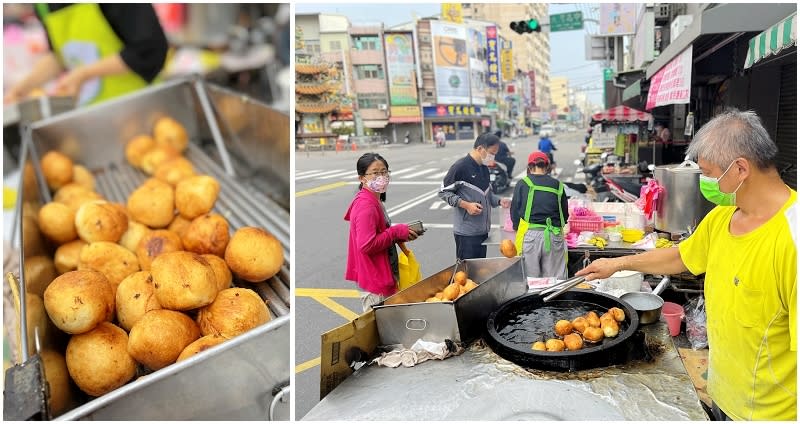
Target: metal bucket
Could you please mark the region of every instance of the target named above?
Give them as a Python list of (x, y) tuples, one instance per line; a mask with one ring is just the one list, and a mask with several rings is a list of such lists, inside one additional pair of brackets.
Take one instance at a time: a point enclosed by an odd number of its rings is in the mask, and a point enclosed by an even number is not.
[(688, 160), (678, 165), (664, 165), (656, 167), (654, 171), (654, 177), (665, 190), (659, 195), (656, 207), (655, 227), (659, 230), (672, 233), (684, 233), (695, 228), (705, 215), (715, 206), (705, 199), (699, 189), (699, 180), (700, 170), (696, 163)]

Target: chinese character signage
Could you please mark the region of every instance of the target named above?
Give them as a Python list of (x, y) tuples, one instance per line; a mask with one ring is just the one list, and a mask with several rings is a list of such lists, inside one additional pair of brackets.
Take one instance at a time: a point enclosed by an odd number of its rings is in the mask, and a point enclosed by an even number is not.
[(649, 90), (646, 106), (646, 110), (650, 110), (656, 107), (672, 104), (689, 104), (691, 81), (692, 53), (692, 44), (685, 51), (671, 61), (653, 76)]
[(417, 88), (415, 76), (415, 69), (412, 33), (386, 33), (385, 37), (386, 61), (388, 77), (390, 100), (391, 106), (411, 106), (417, 104)]
[(480, 106), (468, 105), (439, 105), (435, 106), (425, 106), (423, 110), (425, 118), (456, 118), (463, 117), (470, 118), (479, 117), (482, 113), (482, 109)]
[(501, 53), (501, 59), (502, 69), (503, 81), (506, 82), (512, 81), (514, 76), (513, 67), (513, 54), (511, 49), (503, 49)]
[(601, 3), (600, 6), (599, 26), (598, 35), (630, 35), (634, 34), (635, 15), (637, 4), (631, 3)]
[(497, 26), (487, 26), (486, 29), (487, 51), (486, 49), (487, 73), (488, 79), (487, 83), (489, 87), (495, 89), (499, 87), (499, 80), (500, 76), (497, 31)]
[(466, 35), (466, 28), (462, 25), (450, 24), (439, 21), (432, 21), (431, 26), (434, 60), (434, 72), (437, 97), (437, 103), (444, 104), (461, 104), (470, 103), (470, 81)]

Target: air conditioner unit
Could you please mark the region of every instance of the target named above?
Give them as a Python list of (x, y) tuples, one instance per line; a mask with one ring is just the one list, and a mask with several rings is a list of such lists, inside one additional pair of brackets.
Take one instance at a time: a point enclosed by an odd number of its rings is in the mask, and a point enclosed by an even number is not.
[(653, 9), (654, 13), (654, 19), (668, 19), (670, 16), (670, 12), (671, 4), (656, 4)]
[(384, 110), (384, 111), (388, 109), (388, 108), (387, 104), (379, 104), (378, 107), (379, 110)]

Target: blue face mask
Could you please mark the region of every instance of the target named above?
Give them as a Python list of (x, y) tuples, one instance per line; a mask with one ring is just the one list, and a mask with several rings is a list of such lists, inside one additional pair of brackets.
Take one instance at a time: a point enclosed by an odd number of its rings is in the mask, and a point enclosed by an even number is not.
[(730, 169), (734, 162), (732, 162), (719, 178), (715, 178), (702, 175), (699, 176), (699, 183), (701, 192), (708, 201), (714, 204), (722, 206), (735, 206), (736, 202), (736, 193), (743, 183), (743, 180), (732, 193), (726, 193), (721, 191), (719, 184), (719, 182)]

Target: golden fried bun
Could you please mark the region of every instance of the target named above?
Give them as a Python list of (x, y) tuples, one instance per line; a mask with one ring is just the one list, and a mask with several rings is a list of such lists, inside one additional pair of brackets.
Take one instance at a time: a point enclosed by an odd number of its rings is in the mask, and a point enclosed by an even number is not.
[(54, 350), (48, 349), (43, 349), (39, 354), (41, 356), (45, 377), (49, 387), (50, 398), (49, 403), (50, 411), (53, 416), (58, 416), (67, 411), (71, 395), (70, 379), (65, 357), (60, 353)]
[(203, 254), (202, 256), (209, 264), (213, 270), (217, 284), (218, 292), (231, 287), (232, 281), (232, 274), (226, 262), (221, 258), (215, 255), (209, 254)]
[(180, 251), (184, 250), (183, 244), (180, 237), (174, 232), (167, 230), (153, 230), (148, 233), (141, 239), (139, 244), (135, 250), (140, 266), (142, 270), (150, 270), (152, 262), (156, 257), (164, 253)]
[(559, 339), (548, 339), (545, 343), (547, 352), (548, 351), (555, 352), (557, 352), (565, 350), (565, 342)]
[(138, 320), (148, 311), (162, 308), (155, 296), (155, 291), (151, 274), (146, 271), (141, 271), (130, 275), (123, 280), (119, 285), (116, 292), (116, 307), (117, 319), (121, 327), (128, 332)]
[(199, 310), (197, 319), (202, 335), (219, 334), (227, 338), (232, 338), (267, 322), (271, 319), (266, 303), (253, 290), (242, 288), (229, 288), (219, 292), (214, 301), (209, 305)]
[(614, 318), (617, 322), (621, 322), (625, 320), (625, 311), (620, 308), (617, 307), (613, 307), (608, 310), (609, 314), (610, 312)]
[(173, 220), (167, 228), (167, 229), (176, 233), (182, 238), (185, 236), (185, 232), (188, 228), (192, 221), (183, 217), (179, 214), (176, 214)]
[(95, 191), (95, 180), (93, 175), (88, 169), (81, 165), (76, 164), (73, 168), (73, 183), (78, 184), (86, 188), (90, 191)]
[(599, 328), (600, 326), (600, 321), (599, 317), (596, 312), (592, 311), (589, 311), (585, 316), (586, 319), (589, 326)]
[(73, 169), (74, 163), (69, 157), (57, 151), (50, 151), (41, 158), (41, 166), (44, 177), (49, 188), (54, 191), (73, 181)]
[(125, 150), (125, 157), (131, 165), (137, 168), (141, 168), (143, 159), (148, 152), (155, 147), (156, 144), (154, 139), (148, 135), (138, 135), (130, 140), (126, 145)]
[(128, 219), (125, 213), (115, 204), (104, 201), (94, 201), (83, 204), (77, 211), (75, 215), (75, 225), (79, 237), (83, 240), (90, 243), (102, 241), (113, 242), (117, 242), (127, 230), (128, 223)]
[(242, 227), (234, 233), (228, 244), (224, 256), (225, 260), (232, 272), (248, 282), (259, 282), (272, 277), (279, 271), (283, 263), (283, 251), (280, 242), (271, 234), (265, 230), (255, 227)]
[(572, 351), (580, 350), (583, 346), (583, 340), (581, 336), (577, 334), (573, 333), (564, 336), (564, 343), (567, 350)]
[(38, 219), (38, 225), (41, 232), (49, 239), (60, 245), (69, 242), (78, 238), (78, 236), (75, 225), (75, 212), (69, 207), (61, 203), (51, 202), (46, 204), (39, 210)]
[(559, 320), (555, 325), (555, 333), (560, 336), (564, 336), (568, 334), (572, 333), (573, 329), (572, 323), (567, 320)]
[(199, 255), (190, 252), (180, 251), (164, 253), (155, 258), (151, 265), (151, 271), (154, 281), (155, 292), (159, 302), (164, 308), (182, 311), (189, 310), (205, 306), (212, 303), (218, 292), (216, 277), (210, 264)]
[(215, 213), (210, 213), (198, 217), (192, 220), (182, 239), (184, 248), (189, 251), (200, 254), (213, 254), (221, 257), (224, 256), (227, 245), (230, 239), (229, 230), (229, 225), (226, 219), (220, 215)]
[(107, 242), (93, 242), (82, 248), (79, 258), (78, 270), (94, 270), (100, 272), (105, 276), (115, 292), (118, 285), (128, 276), (140, 270), (138, 259), (134, 253), (115, 243)]
[(65, 204), (76, 211), (85, 203), (98, 200), (103, 200), (102, 196), (95, 192), (90, 190), (82, 185), (72, 182), (62, 187), (56, 191), (54, 196), (53, 201)]
[(24, 279), (26, 291), (43, 297), (46, 288), (58, 275), (53, 260), (48, 256), (40, 255), (38, 256), (29, 257), (24, 260)]
[(104, 322), (91, 331), (83, 334), (73, 336), (69, 341), (66, 352), (66, 363), (70, 375), (80, 389), (91, 396), (101, 396), (118, 388), (130, 381), (136, 374), (136, 364), (133, 357), (127, 352), (129, 338), (125, 331), (109, 322)]
[(168, 183), (173, 186), (177, 185), (177, 183), (186, 178), (191, 177), (196, 175), (192, 163), (187, 159), (181, 156), (179, 156), (167, 160), (159, 165), (154, 173), (154, 177)]
[(173, 188), (168, 184), (156, 179), (152, 178), (147, 180), (129, 196), (127, 204), (128, 213), (132, 219), (145, 225), (152, 228), (164, 228), (172, 222), (174, 216), (175, 202), (175, 196)]
[(85, 241), (78, 239), (59, 246), (54, 255), (54, 262), (56, 270), (59, 275), (71, 271), (77, 270), (81, 251), (84, 246), (89, 245)]
[(177, 121), (169, 117), (164, 117), (157, 120), (153, 130), (154, 138), (158, 145), (167, 145), (181, 152), (187, 148), (189, 139), (186, 129)]
[(587, 321), (585, 317), (576, 317), (572, 322), (573, 329), (579, 333), (583, 333), (585, 329), (585, 328), (589, 326)]
[(607, 337), (616, 337), (619, 332), (619, 325), (617, 321), (613, 319), (603, 320), (601, 323), (601, 328), (606, 338)]
[(175, 362), (179, 362), (188, 358), (198, 353), (202, 352), (227, 340), (225, 337), (217, 334), (212, 334), (201, 337), (187, 346), (181, 353)]
[(220, 189), (220, 184), (212, 177), (205, 175), (198, 175), (181, 180), (176, 186), (175, 191), (175, 205), (181, 215), (190, 220), (202, 215), (210, 212), (213, 208), (218, 196)]
[(138, 222), (129, 219), (127, 231), (123, 234), (118, 243), (130, 251), (135, 252), (141, 240), (151, 231), (150, 228)]
[(200, 332), (198, 326), (190, 317), (183, 313), (164, 309), (157, 309), (146, 312), (131, 329), (127, 349), (128, 353), (137, 361), (152, 370), (157, 370), (174, 363), (185, 348), (200, 337)]
[(22, 241), (24, 257), (28, 258), (37, 255), (41, 255), (45, 253), (45, 242), (39, 229), (38, 224), (38, 220), (36, 216), (22, 215)]
[(594, 342), (601, 342), (604, 337), (604, 332), (601, 328), (597, 327), (592, 327), (590, 326), (585, 329), (583, 336), (587, 341)]
[(111, 319), (114, 312), (114, 296), (112, 288), (105, 276), (98, 272), (87, 270), (78, 270), (66, 273), (54, 279), (44, 292), (44, 305), (50, 319), (61, 330), (70, 334), (80, 334), (90, 331), (100, 323)]
[(547, 351), (545, 342), (540, 341), (536, 341), (538, 342), (533, 343), (531, 347), (532, 350), (537, 351)]
[(180, 152), (170, 146), (162, 145), (157, 145), (152, 148), (143, 155), (141, 163), (141, 169), (149, 175), (153, 175), (158, 167), (163, 163), (170, 159), (174, 158), (180, 155)]

